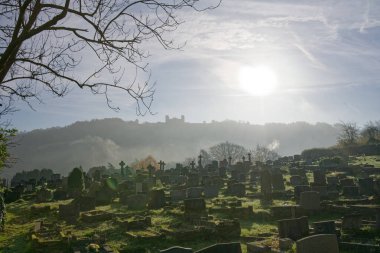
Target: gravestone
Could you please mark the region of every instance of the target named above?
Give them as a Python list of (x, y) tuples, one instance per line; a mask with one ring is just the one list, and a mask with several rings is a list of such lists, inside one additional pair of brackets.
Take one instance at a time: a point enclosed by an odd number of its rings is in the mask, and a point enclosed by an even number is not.
[(79, 206), (79, 209), (81, 212), (94, 210), (96, 207), (96, 199), (93, 197), (83, 196), (79, 196), (81, 197), (78, 197), (71, 202), (73, 204)]
[(311, 186), (311, 191), (314, 191), (319, 192), (320, 196), (321, 199), (325, 199), (328, 198), (328, 187), (326, 186)]
[(278, 227), (279, 237), (282, 238), (289, 238), (295, 241), (304, 237), (308, 236), (309, 234), (308, 218), (305, 216), (302, 217), (293, 219), (289, 219), (279, 220), (278, 223)]
[(303, 180), (301, 176), (297, 175), (292, 175), (290, 178), (290, 184), (295, 187), (296, 186), (301, 185), (303, 184)]
[(205, 186), (204, 189), (204, 194), (205, 198), (214, 198), (218, 197), (219, 193), (219, 187), (215, 185), (211, 185), (209, 186)]
[(336, 230), (335, 221), (333, 220), (329, 220), (331, 221), (327, 221), (313, 222), (313, 227), (315, 235), (316, 234), (336, 234)]
[(43, 202), (47, 202), (52, 200), (53, 198), (53, 192), (51, 190), (44, 188), (42, 188), (36, 192), (36, 201), (40, 203)]
[(360, 179), (358, 180), (359, 190), (360, 194), (369, 196), (374, 194), (374, 182), (372, 178), (366, 178), (364, 179)]
[(272, 183), (273, 191), (278, 191), (280, 192), (285, 191), (284, 179), (282, 173), (278, 172), (276, 172), (271, 174), (271, 179)]
[(176, 202), (184, 200), (186, 197), (186, 190), (182, 189), (178, 189), (180, 190), (171, 190), (170, 193), (171, 200), (174, 202)]
[(193, 253), (193, 250), (190, 248), (185, 248), (177, 246), (175, 246), (164, 250), (160, 250), (160, 253)]
[(258, 245), (258, 243), (256, 242), (249, 242), (251, 243), (247, 243), (247, 253), (270, 253), (272, 252), (270, 247), (268, 246)]
[(297, 253), (339, 253), (339, 247), (337, 239), (337, 236), (332, 234), (319, 234), (317, 235), (309, 236), (304, 238), (297, 241), (296, 244)]
[(237, 243), (221, 243), (213, 245), (195, 252), (196, 253), (242, 253), (241, 246), (239, 242), (235, 242)]
[(236, 184), (231, 184), (229, 188), (229, 193), (234, 196), (240, 197), (244, 197), (246, 193), (245, 186), (244, 184), (240, 183), (234, 183)]
[(186, 189), (186, 197), (189, 198), (201, 198), (203, 193), (203, 187), (191, 187)]
[(341, 227), (342, 231), (353, 231), (360, 230), (362, 223), (362, 216), (359, 214), (347, 214), (346, 216), (345, 214), (342, 220), (342, 225)]
[(260, 171), (260, 176), (261, 194), (263, 195), (264, 199), (271, 199), (272, 189), (271, 175), (268, 169), (264, 169)]
[(197, 187), (199, 184), (200, 178), (199, 180), (199, 175), (194, 173), (190, 173), (188, 176), (187, 183), (185, 184), (189, 187)]
[(185, 199), (184, 202), (184, 208), (185, 214), (201, 214), (205, 212), (206, 212), (206, 203), (204, 199), (202, 198), (192, 198), (190, 199)]
[(70, 204), (66, 205), (59, 205), (59, 216), (60, 218), (68, 223), (75, 223), (78, 218), (80, 213), (79, 206)]
[(321, 186), (326, 185), (326, 177), (325, 173), (321, 170), (314, 170), (313, 172), (313, 176), (314, 180), (313, 185), (317, 186)]
[(127, 205), (129, 209), (135, 210), (138, 209), (145, 209), (148, 202), (148, 198), (146, 194), (135, 194), (133, 195), (127, 196), (125, 200), (125, 204)]
[(343, 189), (343, 196), (348, 197), (358, 197), (359, 195), (359, 187), (355, 186), (344, 186)]
[(298, 185), (294, 187), (294, 197), (297, 199), (299, 199), (302, 192), (308, 191), (312, 190), (311, 189), (309, 185)]
[(141, 182), (136, 182), (135, 185), (135, 193), (138, 194), (143, 193), (143, 183)]
[(320, 208), (320, 196), (318, 192), (314, 191), (305, 191), (300, 194), (300, 205), (303, 209), (308, 210), (319, 210)]
[(152, 190), (149, 194), (149, 198), (148, 207), (151, 209), (158, 209), (164, 207), (166, 203), (165, 202), (165, 193), (163, 189), (159, 189), (161, 190)]
[(354, 179), (350, 178), (343, 178), (339, 180), (339, 181), (341, 187), (350, 186), (355, 186), (355, 184)]
[(67, 191), (66, 191), (62, 189), (58, 189), (54, 191), (53, 195), (53, 199), (56, 200), (64, 200), (68, 199), (68, 195)]
[(337, 186), (339, 182), (339, 178), (336, 176), (328, 176), (326, 177), (327, 181), (327, 184), (330, 185)]

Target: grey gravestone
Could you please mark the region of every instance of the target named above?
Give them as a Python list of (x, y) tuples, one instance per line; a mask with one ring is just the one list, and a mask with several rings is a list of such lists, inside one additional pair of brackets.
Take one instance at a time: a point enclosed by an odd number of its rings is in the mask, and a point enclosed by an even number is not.
[(373, 195), (374, 193), (374, 182), (372, 178), (366, 178), (364, 179), (359, 179), (358, 182), (360, 194), (365, 195)]
[(325, 199), (328, 198), (328, 190), (327, 186), (312, 186), (311, 189), (313, 191), (319, 192), (320, 196), (321, 199)]
[(151, 209), (158, 209), (164, 207), (166, 203), (165, 202), (165, 193), (163, 189), (159, 190), (152, 190), (149, 194), (149, 198), (148, 207)]
[(278, 223), (278, 227), (279, 237), (282, 238), (289, 238), (293, 240), (297, 240), (307, 236), (309, 235), (308, 217), (304, 216), (302, 217), (293, 219), (289, 219), (279, 220)]
[(350, 186), (355, 186), (355, 183), (353, 179), (351, 178), (343, 178), (345, 179), (340, 179), (339, 182), (341, 187)]
[(160, 253), (193, 253), (193, 250), (190, 248), (186, 248), (175, 246), (164, 250), (160, 250)]
[(339, 253), (339, 247), (337, 239), (337, 236), (332, 234), (318, 234), (320, 235), (315, 235), (307, 237), (301, 239), (296, 242), (297, 253), (322, 253), (320, 252), (327, 253)]
[(303, 180), (301, 176), (297, 175), (292, 175), (290, 178), (290, 184), (295, 187), (296, 186), (301, 185), (303, 184)]
[(213, 245), (195, 252), (196, 253), (242, 253), (241, 246), (239, 242), (235, 242), (237, 243), (221, 243)]
[(355, 197), (359, 196), (359, 187), (355, 186), (344, 186), (343, 189), (343, 195), (347, 197)]
[(336, 176), (328, 176), (326, 177), (328, 185), (334, 185), (334, 186), (338, 185), (339, 181), (338, 177)]
[(284, 191), (285, 189), (284, 180), (283, 175), (279, 172), (275, 172), (277, 173), (273, 173), (271, 176), (273, 191)]
[(311, 189), (309, 185), (298, 185), (294, 187), (294, 195), (296, 199), (299, 199), (302, 192), (308, 191), (312, 190)]
[(229, 188), (229, 193), (234, 196), (240, 197), (244, 197), (246, 193), (245, 189), (245, 185), (241, 183), (234, 183), (236, 184), (231, 184)]
[(336, 230), (335, 221), (333, 220), (329, 221), (327, 221), (313, 222), (313, 227), (315, 235), (316, 234), (336, 234)]
[(209, 186), (205, 186), (204, 189), (204, 194), (205, 198), (214, 198), (218, 197), (219, 193), (219, 187), (215, 185), (211, 185)]
[(326, 185), (326, 176), (324, 172), (320, 170), (314, 170), (313, 173), (314, 183), (312, 184), (318, 186), (325, 185)]
[(261, 192), (265, 199), (267, 199), (271, 198), (272, 190), (271, 174), (270, 174), (269, 170), (265, 169), (263, 169), (260, 173), (260, 178)]
[(184, 207), (185, 213), (204, 213), (206, 210), (206, 204), (204, 199), (202, 198), (194, 198), (190, 199), (185, 199), (184, 202)]
[(186, 197), (189, 198), (201, 198), (202, 196), (203, 191), (203, 187), (191, 187), (187, 189), (186, 190)]
[(130, 209), (145, 209), (148, 202), (148, 198), (146, 194), (134, 194), (136, 195), (131, 195), (126, 197), (125, 203), (128, 207)]
[(171, 200), (174, 202), (183, 201), (186, 197), (186, 191), (184, 189), (180, 189), (178, 190), (171, 190), (170, 193)]
[(361, 228), (362, 222), (362, 216), (359, 214), (347, 214), (349, 215), (344, 215), (342, 222), (342, 227), (341, 227), (343, 231), (353, 231), (358, 230)]
[(320, 196), (318, 192), (314, 191), (305, 191), (300, 194), (300, 205), (303, 209), (308, 210), (319, 210), (320, 208)]

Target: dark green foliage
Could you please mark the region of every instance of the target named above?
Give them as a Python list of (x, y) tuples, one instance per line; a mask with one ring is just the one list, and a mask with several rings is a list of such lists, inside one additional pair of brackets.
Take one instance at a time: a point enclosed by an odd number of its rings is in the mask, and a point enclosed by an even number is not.
[(36, 169), (31, 171), (25, 171), (19, 172), (14, 175), (12, 179), (12, 182), (18, 182), (23, 181), (21, 180), (27, 181), (30, 179), (36, 179), (37, 181), (41, 179), (42, 178), (49, 179), (55, 173), (50, 169), (45, 169), (45, 168), (41, 170)]
[(84, 176), (81, 168), (77, 168), (76, 166), (70, 173), (68, 177), (68, 190), (73, 194), (80, 194), (85, 188), (84, 180)]
[(9, 151), (8, 148), (10, 144), (12, 137), (14, 137), (16, 135), (17, 131), (16, 129), (8, 129), (0, 128), (0, 170), (7, 166), (7, 162), (10, 157)]

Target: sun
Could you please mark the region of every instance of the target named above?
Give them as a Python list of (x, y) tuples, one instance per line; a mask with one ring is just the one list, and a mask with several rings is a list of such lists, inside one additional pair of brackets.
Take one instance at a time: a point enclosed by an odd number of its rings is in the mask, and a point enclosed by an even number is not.
[(239, 84), (241, 89), (252, 95), (257, 96), (266, 96), (272, 94), (275, 90), (277, 86), (277, 79), (276, 74), (270, 67), (266, 66), (258, 66), (254, 67), (250, 66), (245, 66), (240, 69), (239, 76)]

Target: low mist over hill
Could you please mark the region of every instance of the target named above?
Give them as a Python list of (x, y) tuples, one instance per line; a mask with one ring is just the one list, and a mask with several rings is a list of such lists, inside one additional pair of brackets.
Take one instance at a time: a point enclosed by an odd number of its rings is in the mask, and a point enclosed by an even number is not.
[(78, 122), (65, 127), (58, 127), (41, 130), (37, 130), (20, 134), (18, 138), (18, 145), (12, 149), (12, 154), (18, 159), (16, 164), (11, 168), (4, 171), (5, 176), (9, 176), (19, 171), (46, 168), (52, 169), (65, 175), (75, 166), (82, 165), (85, 170), (95, 165), (105, 165), (109, 162), (115, 165), (122, 159), (128, 164), (132, 162), (137, 158), (143, 158), (150, 154), (156, 158), (168, 161), (182, 161), (186, 158), (196, 156), (201, 148), (205, 149), (217, 143), (227, 141), (242, 145), (249, 149), (254, 147), (258, 144), (274, 149), (281, 155), (292, 155), (300, 152), (305, 149), (315, 147), (327, 147), (335, 144), (338, 130), (335, 126), (323, 123), (318, 123), (314, 125), (303, 122), (298, 122), (289, 124), (275, 123), (259, 125), (230, 121), (206, 123), (187, 123), (183, 119), (166, 119), (166, 122), (152, 123), (139, 123), (135, 121), (128, 122), (115, 118), (85, 122)]

